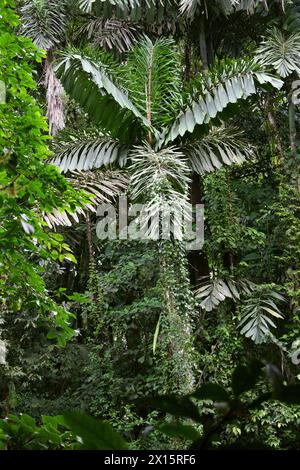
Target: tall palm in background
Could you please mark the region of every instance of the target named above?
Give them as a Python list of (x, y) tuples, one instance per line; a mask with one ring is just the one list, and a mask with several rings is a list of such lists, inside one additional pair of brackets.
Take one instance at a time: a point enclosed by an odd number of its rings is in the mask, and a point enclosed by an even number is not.
[(55, 56), (55, 50), (63, 45), (65, 41), (69, 17), (68, 2), (65, 0), (27, 0), (23, 2), (20, 10), (21, 14), (21, 24), (20, 33), (31, 37), (38, 48), (43, 49), (47, 52), (46, 58), (44, 62), (44, 81), (46, 89), (46, 115), (48, 119), (49, 131), (50, 135), (55, 135), (65, 127), (65, 121), (63, 95), (62, 87), (53, 70), (53, 60)]

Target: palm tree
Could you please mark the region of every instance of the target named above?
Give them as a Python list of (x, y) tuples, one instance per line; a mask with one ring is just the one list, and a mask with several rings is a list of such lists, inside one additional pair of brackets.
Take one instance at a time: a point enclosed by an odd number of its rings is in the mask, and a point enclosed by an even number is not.
[[(181, 161), (184, 154), (186, 164), (200, 174), (218, 169), (223, 165), (241, 162), (252, 153), (249, 147), (237, 131), (225, 125), (224, 120), (234, 113), (237, 102), (256, 93), (257, 85), (262, 88), (270, 86), (280, 89), (283, 84), (280, 80), (268, 73), (258, 64), (251, 60), (237, 59), (228, 59), (217, 62), (206, 74), (200, 74), (187, 86), (183, 84), (180, 57), (172, 40), (160, 39), (154, 42), (146, 37), (127, 57), (126, 63), (121, 66), (108, 65), (103, 62), (101, 54), (96, 57), (87, 56), (79, 50), (71, 49), (63, 53), (63, 58), (57, 67), (57, 73), (67, 93), (81, 105), (95, 125), (95, 129), (91, 135), (86, 134), (84, 139), (75, 137), (58, 151), (53, 162), (64, 172), (75, 170), (89, 170), (110, 164), (118, 164), (121, 168), (126, 165), (136, 151), (136, 146), (144, 148), (145, 162), (149, 159), (149, 149), (157, 154), (173, 149), (173, 161)], [(171, 184), (175, 188), (178, 180)]]
[[(67, 93), (81, 105), (95, 125), (93, 133), (82, 138), (74, 136), (66, 144), (60, 142), (53, 162), (65, 173), (76, 170), (88, 171), (105, 166), (126, 168), (130, 175), (130, 193), (132, 200), (146, 203), (150, 214), (157, 212), (166, 204), (184, 211), (189, 196), (190, 176), (193, 170), (201, 175), (216, 170), (222, 166), (240, 162), (253, 155), (253, 151), (237, 130), (225, 125), (224, 121), (234, 111), (238, 101), (256, 93), (256, 87), (274, 86), (280, 89), (282, 82), (266, 72), (252, 60), (226, 60), (218, 62), (205, 74), (200, 74), (186, 86), (182, 81), (182, 69), (180, 57), (172, 40), (162, 38), (154, 42), (145, 37), (128, 55), (123, 65), (115, 67), (100, 54), (88, 56), (79, 50), (71, 49), (65, 52), (61, 61), (57, 66), (57, 73)], [(186, 364), (182, 355), (186, 354), (184, 344), (189, 342), (191, 328), (189, 315), (184, 311), (179, 311), (176, 295), (167, 281), (174, 258), (170, 253), (170, 244), (159, 243), (160, 263), (164, 288), (165, 317), (160, 322), (165, 325), (167, 316), (169, 327), (176, 324), (176, 331), (182, 331), (181, 339), (168, 336), (172, 352), (177, 358), (177, 376), (186, 377), (185, 387), (191, 387), (191, 370), (182, 371), (181, 364)], [(180, 249), (174, 244), (173, 251), (180, 257)]]
[[(299, 79), (300, 75), (300, 69), (299, 65), (300, 57), (300, 47), (299, 43), (300, 39), (300, 29), (293, 27), (291, 31), (282, 31), (278, 28), (274, 28), (268, 32), (267, 36), (263, 40), (257, 52), (256, 58), (257, 62), (261, 64), (265, 67), (269, 67), (271, 70), (275, 69), (278, 74), (284, 79), (294, 75), (294, 80)], [(295, 156), (297, 151), (296, 113), (295, 106), (292, 96), (293, 94), (293, 82), (290, 83), (291, 92), (288, 99), (289, 105), (290, 144), (293, 155)]]
[(67, 0), (25, 0), (20, 10), (21, 16), (21, 24), (20, 33), (31, 38), (38, 48), (43, 49), (47, 52), (46, 58), (44, 62), (44, 81), (46, 89), (46, 107), (47, 105), (46, 115), (48, 119), (49, 131), (50, 135), (56, 135), (58, 131), (62, 130), (65, 126), (64, 107), (62, 91), (62, 87), (53, 70), (53, 60), (56, 48), (64, 42), (68, 23)]

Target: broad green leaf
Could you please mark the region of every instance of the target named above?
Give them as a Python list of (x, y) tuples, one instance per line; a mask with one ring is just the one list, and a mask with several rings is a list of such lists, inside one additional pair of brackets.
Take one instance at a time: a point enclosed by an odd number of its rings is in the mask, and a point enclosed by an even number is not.
[(209, 400), (207, 399), (214, 401), (226, 402), (230, 401), (230, 397), (227, 391), (221, 386), (217, 384), (212, 383), (208, 383), (203, 385), (191, 394), (192, 397), (201, 400)]
[(233, 392), (236, 397), (240, 396), (241, 394), (254, 388), (254, 387), (262, 375), (262, 371), (263, 365), (260, 361), (255, 361), (246, 366), (240, 365), (235, 368), (232, 378), (232, 386)]
[(123, 450), (127, 448), (127, 444), (120, 435), (120, 434), (116, 432), (110, 424), (106, 422), (97, 420), (88, 416), (78, 413), (70, 413), (72, 412), (62, 414), (67, 425), (71, 430), (71, 431), (82, 439), (84, 449), (93, 450)]

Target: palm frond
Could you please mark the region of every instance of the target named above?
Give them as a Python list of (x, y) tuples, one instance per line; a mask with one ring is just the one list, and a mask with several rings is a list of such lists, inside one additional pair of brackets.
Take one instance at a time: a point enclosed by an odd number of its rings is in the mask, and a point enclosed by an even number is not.
[(248, 12), (248, 14), (253, 14), (255, 11), (257, 7), (262, 6), (266, 9), (268, 9), (268, 4), (267, 0), (238, 0), (237, 4), (235, 7), (236, 11), (244, 10)]
[(177, 0), (80, 0), (81, 10), (87, 13), (95, 13), (99, 17), (106, 19), (115, 19), (137, 23), (141, 22), (146, 25), (148, 30), (151, 29), (161, 35), (162, 30), (174, 30), (178, 21), (178, 9)]
[(140, 112), (128, 97), (124, 90), (117, 86), (110, 77), (105, 65), (83, 56), (80, 51), (71, 50), (63, 55), (63, 60), (57, 65), (57, 72), (62, 84), (69, 95), (83, 107), (90, 117), (101, 129), (109, 132), (114, 137), (123, 137), (125, 142), (131, 137), (131, 132), (138, 132), (141, 137), (144, 133), (144, 129), (152, 129), (149, 121)]
[(277, 305), (276, 304), (277, 301), (283, 302), (285, 298), (275, 291), (267, 287), (262, 286), (255, 291), (254, 291), (244, 303), (242, 307), (242, 318), (238, 325), (241, 330), (240, 332), (248, 338), (252, 339), (256, 344), (260, 344), (266, 341), (271, 332), (271, 328), (276, 328), (276, 325), (273, 320), (274, 318), (278, 319), (282, 319), (284, 318)]
[(238, 7), (240, 0), (213, 0), (208, 2), (205, 0), (180, 0), (179, 9), (181, 15), (185, 15), (188, 19), (193, 19), (199, 7), (202, 7), (202, 11), (208, 14), (208, 7), (212, 5), (215, 11), (228, 15), (234, 12), (235, 7)]
[[(109, 4), (113, 6), (117, 7), (121, 9), (126, 10), (130, 8), (140, 7), (141, 3), (141, 0), (79, 0), (79, 5), (81, 9), (85, 12), (91, 12), (93, 7), (95, 3), (101, 4), (101, 3), (105, 4)], [(148, 7), (156, 3), (156, 0), (145, 0), (145, 4), (146, 3)], [(159, 2), (161, 3), (162, 0)]]
[(254, 150), (252, 146), (245, 141), (241, 132), (235, 128), (231, 127), (223, 127), (219, 128), (212, 128), (210, 132), (200, 140), (192, 142), (185, 146), (184, 151), (190, 161), (193, 170), (200, 175), (211, 172), (221, 168), (224, 165), (231, 165), (237, 163), (243, 163), (245, 160), (254, 156)]
[(126, 66), (126, 88), (128, 89), (130, 97), (142, 114), (147, 117), (153, 126), (157, 128), (167, 124), (174, 119), (174, 111), (176, 114), (176, 105), (179, 101), (180, 97), (181, 76), (179, 55), (175, 49), (173, 40), (163, 38), (152, 42), (149, 38), (145, 37), (134, 49), (128, 56), (128, 60)]
[(133, 202), (139, 202), (145, 204), (141, 216), (141, 225), (145, 231), (146, 236), (153, 238), (157, 237), (160, 229), (160, 224), (165, 222), (161, 218), (166, 214), (170, 214), (170, 230), (177, 240), (183, 240), (184, 232), (183, 222), (189, 218), (188, 205), (188, 189), (190, 181), (190, 170), (185, 157), (180, 150), (174, 147), (166, 148), (156, 153), (147, 143), (143, 146), (135, 147), (130, 154), (130, 159), (131, 163), (129, 167), (130, 179), (129, 191)]
[(99, 170), (95, 171), (72, 171), (68, 180), (76, 189), (83, 190), (92, 195), (94, 205), (111, 201), (114, 197), (124, 191), (128, 185), (128, 180), (125, 174), (117, 171), (102, 171)]
[(285, 78), (295, 71), (300, 75), (300, 33), (286, 34), (282, 32), (277, 28), (273, 28), (269, 33), (260, 46), (257, 52), (256, 61), (262, 65), (274, 68), (281, 77)]
[(202, 0), (182, 0), (180, 1), (179, 10), (181, 15), (184, 15), (189, 18), (194, 18), (196, 12), (198, 7), (203, 4)]
[(87, 211), (96, 212), (98, 204), (105, 203), (113, 200), (116, 196), (124, 191), (128, 184), (128, 180), (124, 174), (116, 171), (92, 171), (82, 172), (77, 171), (71, 172), (70, 177), (67, 178), (74, 188), (80, 190), (84, 190), (88, 197), (89, 201), (81, 207), (78, 207), (73, 210), (61, 210), (56, 209), (49, 213), (43, 215), (43, 217), (49, 227), (53, 228), (56, 226), (71, 226), (75, 223), (78, 223), (81, 216), (85, 217)]
[(139, 37), (138, 32), (138, 26), (132, 24), (125, 20), (96, 18), (91, 20), (90, 20), (79, 29), (76, 36), (82, 38), (85, 34), (88, 40), (92, 39), (95, 44), (98, 44), (106, 50), (114, 50), (120, 53), (130, 50), (137, 41)]
[(186, 158), (180, 150), (175, 147), (168, 147), (156, 153), (147, 143), (143, 146), (136, 146), (130, 153), (130, 162), (129, 171), (131, 175), (130, 184), (133, 201), (149, 200), (149, 198), (154, 196), (158, 193), (163, 192), (169, 187), (176, 188), (181, 195), (185, 193), (188, 187), (190, 170)]
[(67, 17), (66, 0), (26, 0), (21, 8), (21, 27), (20, 32), (25, 35), (31, 38), (38, 48), (48, 50), (61, 42), (64, 38), (67, 25)]
[(159, 145), (165, 144), (176, 139), (179, 136), (183, 137), (186, 132), (192, 133), (197, 125), (209, 122), (222, 112), (230, 103), (235, 103), (241, 99), (245, 99), (256, 93), (256, 82), (260, 85), (270, 84), (274, 87), (278, 89), (282, 88), (283, 82), (275, 77), (267, 73), (257, 64), (252, 61), (241, 60), (224, 60), (216, 64), (214, 68), (210, 70), (208, 74), (203, 74), (194, 85), (195, 89), (188, 99), (188, 105), (180, 114), (170, 128), (165, 130), (161, 136)]
[(199, 8), (202, 7), (202, 12), (205, 12), (208, 16), (208, 7), (213, 7), (213, 11), (221, 13), (226, 16), (229, 15), (235, 11), (241, 10), (245, 10), (249, 13), (253, 13), (255, 8), (259, 5), (263, 5), (267, 9), (267, 0), (210, 0), (209, 2), (206, 0), (180, 0), (179, 9), (181, 15), (185, 15), (188, 19), (193, 19), (198, 11), (200, 12)]
[(200, 302), (200, 307), (208, 312), (214, 310), (223, 300), (230, 299), (236, 301), (240, 300), (240, 296), (243, 294), (250, 294), (256, 287), (254, 283), (246, 279), (235, 279), (231, 276), (220, 278), (217, 277), (212, 279), (209, 277), (204, 277), (202, 282), (196, 291), (196, 297)]
[(66, 173), (70, 171), (86, 171), (99, 168), (106, 165), (117, 163), (119, 167), (124, 167), (127, 161), (128, 151), (127, 147), (112, 139), (97, 135), (82, 135), (80, 134), (76, 137), (70, 136), (67, 142), (60, 140), (55, 144), (54, 148), (55, 156), (51, 158), (50, 163), (58, 167), (62, 173)]

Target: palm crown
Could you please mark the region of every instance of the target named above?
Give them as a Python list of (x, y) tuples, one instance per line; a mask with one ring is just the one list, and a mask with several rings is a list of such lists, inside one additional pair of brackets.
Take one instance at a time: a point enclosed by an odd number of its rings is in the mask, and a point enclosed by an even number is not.
[[(227, 60), (219, 62), (205, 74), (200, 73), (187, 87), (183, 84), (180, 57), (173, 42), (168, 39), (159, 39), (154, 42), (146, 37), (128, 55), (126, 62), (120, 67), (115, 67), (101, 56), (93, 57), (73, 49), (66, 52), (57, 67), (57, 73), (67, 93), (81, 105), (95, 125), (96, 131), (82, 139), (74, 139), (59, 151), (53, 161), (64, 172), (76, 170), (91, 170), (105, 165), (116, 164), (122, 167), (131, 161), (132, 182), (138, 181), (133, 172), (141, 172), (137, 161), (142, 160), (145, 170), (142, 177), (149, 179), (160, 177), (171, 185), (175, 192), (183, 194), (179, 173), (175, 171), (175, 163), (182, 168), (183, 162), (186, 167), (185, 175), (192, 170), (201, 174), (241, 161), (252, 153), (251, 147), (245, 143), (239, 132), (235, 129), (224, 126), (223, 121), (240, 99), (244, 99), (255, 93), (257, 85), (281, 87), (282, 82), (264, 71), (261, 66), (250, 60)], [(172, 158), (172, 169), (168, 171), (167, 165), (161, 166), (161, 160), (168, 155), (168, 148)]]

